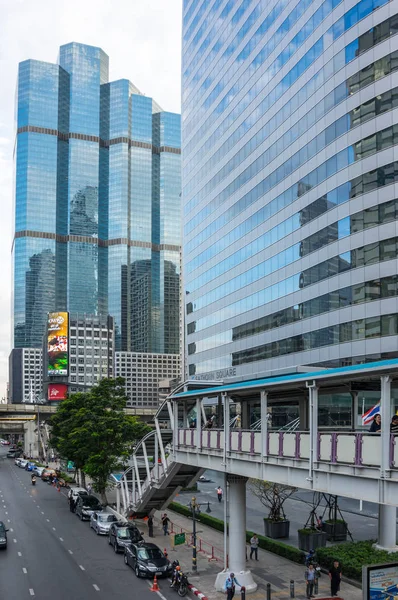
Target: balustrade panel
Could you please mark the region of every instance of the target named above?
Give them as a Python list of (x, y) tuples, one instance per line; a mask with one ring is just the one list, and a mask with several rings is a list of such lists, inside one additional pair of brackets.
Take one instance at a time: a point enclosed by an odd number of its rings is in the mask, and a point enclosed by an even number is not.
[(279, 432), (270, 432), (269, 435), (269, 454), (272, 455), (278, 456), (279, 454)]
[(290, 457), (294, 458), (296, 453), (296, 434), (294, 433), (284, 433), (283, 438), (283, 456), (286, 457)]
[(381, 436), (378, 434), (366, 434), (362, 436), (362, 466), (380, 466), (381, 458)]
[(355, 464), (355, 456), (356, 452), (355, 443), (356, 439), (355, 434), (350, 434), (339, 433), (337, 436), (337, 441), (336, 456), (337, 462), (347, 464)]
[(332, 457), (331, 449), (332, 435), (329, 433), (324, 433), (320, 435), (320, 459), (321, 461), (330, 462), (330, 461)]

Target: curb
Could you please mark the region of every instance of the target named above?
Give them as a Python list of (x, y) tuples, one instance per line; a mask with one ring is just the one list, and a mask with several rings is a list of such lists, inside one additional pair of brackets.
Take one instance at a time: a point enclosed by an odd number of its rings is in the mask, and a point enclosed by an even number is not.
[(191, 592), (201, 600), (208, 600), (207, 596), (206, 596), (202, 593), (196, 588), (191, 584), (190, 585), (189, 583), (188, 588), (190, 591)]

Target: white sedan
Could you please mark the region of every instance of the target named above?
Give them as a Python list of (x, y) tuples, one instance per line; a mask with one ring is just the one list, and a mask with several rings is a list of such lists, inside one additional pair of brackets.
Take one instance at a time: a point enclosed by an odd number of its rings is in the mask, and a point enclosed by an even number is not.
[(90, 527), (99, 535), (108, 535), (111, 524), (117, 520), (116, 516), (110, 513), (104, 512), (93, 512), (90, 518)]
[(88, 493), (86, 489), (81, 487), (72, 487), (74, 488), (70, 488), (68, 494), (68, 498), (69, 500), (72, 495), (74, 497), (72, 498), (76, 501), (79, 496), (82, 495), (88, 495)]
[(26, 464), (27, 465), (29, 461), (24, 459), (19, 459), (18, 467), (19, 466), (21, 468), (25, 468)]

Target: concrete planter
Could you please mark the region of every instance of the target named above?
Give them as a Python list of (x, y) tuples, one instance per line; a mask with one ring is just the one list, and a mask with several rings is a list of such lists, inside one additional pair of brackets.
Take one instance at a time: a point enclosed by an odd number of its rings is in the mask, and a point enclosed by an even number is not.
[(325, 532), (305, 530), (298, 530), (298, 544), (300, 549), (309, 552), (309, 550), (318, 548), (326, 546), (327, 536)]
[(264, 519), (264, 535), (272, 539), (289, 538), (290, 520), (278, 521), (272, 521), (268, 519)]
[(347, 523), (340, 521), (327, 521), (323, 523), (323, 531), (326, 533), (328, 541), (346, 541), (347, 537)]

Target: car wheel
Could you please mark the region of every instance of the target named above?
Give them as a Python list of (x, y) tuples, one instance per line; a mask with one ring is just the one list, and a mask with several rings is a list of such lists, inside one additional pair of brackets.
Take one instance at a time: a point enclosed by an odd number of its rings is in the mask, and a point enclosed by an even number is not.
[[(118, 546), (116, 542), (114, 542), (113, 549), (114, 547), (114, 552), (117, 553), (119, 552)], [(128, 564), (127, 561), (127, 555), (125, 555), (125, 560), (126, 564)]]
[(138, 565), (136, 565), (135, 568), (135, 574), (137, 578), (140, 578), (140, 571)]
[(110, 535), (108, 537), (108, 544), (111, 545), (112, 545), (112, 543)]
[(81, 514), (80, 513), (79, 517), (82, 522), (83, 520), (83, 515)]
[(128, 558), (126, 552), (124, 555), (124, 561), (127, 566), (129, 566)]
[(96, 534), (99, 535), (99, 532), (97, 528), (96, 530)]

